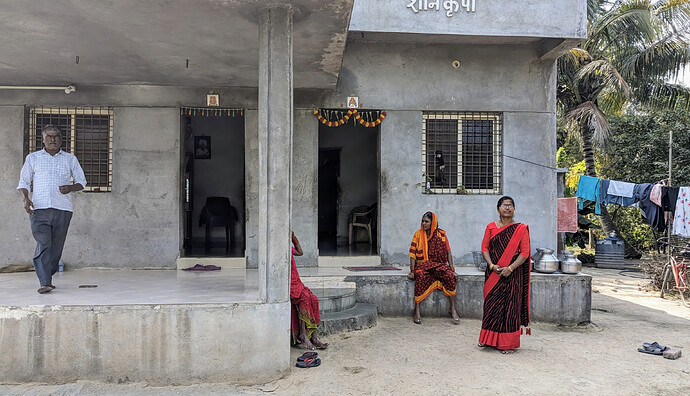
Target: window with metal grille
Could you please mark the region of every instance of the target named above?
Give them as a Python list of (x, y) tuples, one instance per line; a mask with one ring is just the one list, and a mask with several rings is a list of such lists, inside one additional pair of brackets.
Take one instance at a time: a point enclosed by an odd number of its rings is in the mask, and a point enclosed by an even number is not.
[(425, 193), (451, 194), (501, 194), (502, 113), (482, 112), (423, 112), (422, 146), (422, 170), (426, 184)]
[(74, 108), (60, 107), (31, 107), (29, 111), (29, 126), (28, 143), (29, 153), (43, 149), (42, 138), (42, 128), (47, 125), (55, 125), (61, 130), (63, 137), (62, 150), (74, 154), (80, 162), (86, 176), (87, 184), (85, 191), (98, 192), (106, 192), (111, 191), (112, 183), (112, 153), (113, 131), (113, 109), (108, 107), (78, 107)]

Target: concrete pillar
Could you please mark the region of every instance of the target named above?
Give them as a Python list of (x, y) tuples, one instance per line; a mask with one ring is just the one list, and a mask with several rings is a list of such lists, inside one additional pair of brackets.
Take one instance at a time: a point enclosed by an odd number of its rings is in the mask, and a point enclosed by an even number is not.
[(294, 119), (294, 152), (299, 154), (293, 157), (292, 201), (293, 207), (292, 229), (299, 238), (304, 255), (296, 259), (299, 267), (314, 267), (318, 265), (318, 159), (319, 149), (318, 144), (319, 124), (313, 113), (313, 109), (295, 110)]
[(258, 110), (246, 110), (245, 113), (245, 236), (245, 248), (246, 268), (258, 269), (259, 242), (258, 239), (259, 215), (258, 199), (259, 189), (258, 183), (259, 171), (258, 126)]
[(293, 123), (292, 11), (289, 6), (273, 6), (259, 11), (259, 77), (258, 152), (259, 156), (258, 203), (259, 214), (258, 233), (258, 258), (260, 294), (262, 301), (270, 303), (287, 301), (289, 297), (291, 194), (292, 127)]

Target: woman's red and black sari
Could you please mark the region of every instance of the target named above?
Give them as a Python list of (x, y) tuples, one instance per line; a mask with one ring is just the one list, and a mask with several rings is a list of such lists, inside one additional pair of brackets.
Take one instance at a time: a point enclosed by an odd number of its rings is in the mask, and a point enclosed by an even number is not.
[(450, 246), (445, 231), (438, 228), (438, 220), (436, 215), (432, 213), (432, 222), (429, 237), (427, 237), (426, 232), (422, 227), (414, 234), (409, 253), (410, 257), (414, 258), (416, 262), (414, 270), (415, 284), (414, 297), (416, 304), (425, 299), (431, 292), (437, 289), (442, 290), (444, 294), (451, 297), (456, 295), (456, 283), (454, 270), (448, 264), (448, 254), (450, 250)]
[[(300, 329), (300, 320), (306, 322), (307, 333), (307, 337), (311, 337), (320, 322), (320, 315), (318, 298), (312, 293), (310, 289), (303, 284), (297, 270), (294, 254), (291, 257), (291, 271), (290, 294), (292, 310), (291, 315), (291, 328), (293, 344), (299, 341), (298, 337)], [(292, 248), (292, 253), (296, 250)]]
[(493, 263), (502, 267), (506, 267), (514, 262), (521, 255), (526, 258), (526, 262), (519, 266), (508, 277), (503, 277), (492, 271), (487, 267), (485, 274), (483, 319), (479, 342), (483, 344), (493, 346), (501, 350), (517, 349), (520, 345), (521, 326), (528, 326), (529, 322), (530, 268), (530, 247), (528, 226), (520, 223), (514, 223), (500, 228), (493, 222), (487, 226), (482, 244), (482, 252), (488, 251)]

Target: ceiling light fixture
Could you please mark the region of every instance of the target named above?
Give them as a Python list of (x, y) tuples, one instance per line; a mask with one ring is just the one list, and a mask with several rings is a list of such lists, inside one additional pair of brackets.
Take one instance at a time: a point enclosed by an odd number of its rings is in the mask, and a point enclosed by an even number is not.
[(70, 85), (68, 86), (0, 86), (0, 89), (11, 90), (61, 90), (68, 94), (72, 92), (76, 92), (76, 85)]

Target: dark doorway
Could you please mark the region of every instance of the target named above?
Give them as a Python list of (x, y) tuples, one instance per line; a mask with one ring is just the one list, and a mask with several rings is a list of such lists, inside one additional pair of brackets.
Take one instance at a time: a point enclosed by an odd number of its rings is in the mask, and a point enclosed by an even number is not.
[[(379, 170), (379, 154), (380, 141), (379, 127), (366, 127), (350, 118), (351, 121), (336, 127), (319, 126), (319, 173), (318, 177), (319, 211), (319, 256), (369, 256), (378, 254), (377, 229), (378, 220)], [(326, 110), (331, 116), (342, 114), (340, 110)], [(367, 112), (363, 118), (376, 111)]]
[(183, 257), (244, 257), (245, 249), (245, 225), (244, 214), (245, 210), (244, 131), (244, 117), (239, 114), (231, 116), (182, 116), (183, 166), (182, 196), (183, 216)]
[(337, 247), (339, 194), (340, 190), (340, 148), (319, 149), (318, 192), (319, 199), (318, 208), (318, 246), (320, 254), (324, 254), (335, 253)]

